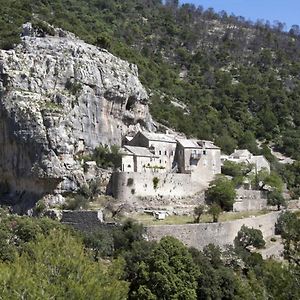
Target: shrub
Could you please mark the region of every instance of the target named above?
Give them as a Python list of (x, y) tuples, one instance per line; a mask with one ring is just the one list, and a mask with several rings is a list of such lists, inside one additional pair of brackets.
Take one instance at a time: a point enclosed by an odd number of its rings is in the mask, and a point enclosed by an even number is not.
[(45, 22), (38, 20), (36, 20), (32, 22), (32, 26), (35, 30), (37, 32), (38, 36), (43, 37), (47, 34), (53, 36), (55, 35), (55, 31), (53, 27), (52, 27), (48, 24)]
[(297, 215), (291, 212), (287, 211), (286, 212), (282, 212), (279, 217), (275, 226), (275, 233), (278, 235), (284, 236), (288, 233), (290, 228), (292, 228), (291, 224), (292, 225), (295, 224), (297, 220)]
[(200, 222), (200, 218), (203, 213), (204, 213), (204, 206), (202, 205), (200, 205), (194, 208), (195, 223), (199, 223)]
[(281, 206), (286, 206), (286, 202), (281, 192), (280, 192), (276, 190), (273, 191), (268, 193), (267, 200), (268, 205), (270, 205), (277, 206), (277, 210), (279, 211)]
[(62, 208), (68, 210), (74, 210), (87, 209), (89, 205), (88, 199), (82, 195), (77, 195), (73, 198), (68, 198)]
[(47, 207), (44, 201), (43, 200), (39, 200), (36, 204), (34, 210), (36, 214), (37, 215), (39, 216), (40, 215), (45, 211)]
[(221, 207), (218, 204), (214, 203), (210, 206), (208, 213), (209, 212), (213, 217), (213, 222), (218, 222), (218, 220), (219, 216), (222, 211)]
[(154, 177), (153, 180), (153, 188), (156, 190), (158, 187), (159, 182), (159, 178), (158, 177)]
[(82, 84), (78, 82), (73, 82), (69, 77), (66, 82), (65, 87), (69, 92), (75, 96), (77, 96), (80, 92), (82, 89)]
[(237, 235), (234, 241), (235, 248), (239, 248), (248, 249), (248, 247), (252, 246), (259, 249), (264, 247), (265, 246), (265, 242), (261, 231), (257, 229), (246, 227), (248, 226), (243, 225)]
[(97, 164), (97, 166), (105, 169), (112, 168), (116, 169), (121, 167), (122, 159), (121, 152), (120, 154), (120, 149), (117, 145), (113, 145), (109, 148), (107, 145), (103, 146), (102, 145), (95, 148), (93, 153), (90, 159), (95, 160)]

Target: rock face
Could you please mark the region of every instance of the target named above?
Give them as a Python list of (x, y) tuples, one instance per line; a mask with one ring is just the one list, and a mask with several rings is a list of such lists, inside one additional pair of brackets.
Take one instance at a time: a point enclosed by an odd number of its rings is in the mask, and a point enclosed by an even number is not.
[(100, 144), (121, 144), (121, 136), (141, 128), (150, 129), (152, 123), (147, 104), (148, 96), (138, 78), (137, 67), (112, 55), (107, 51), (85, 43), (70, 33), (55, 28), (55, 36), (37, 37), (29, 24), (25, 24), (23, 42), (13, 50), (5, 51), (0, 49), (0, 194), (6, 193), (6, 199), (11, 198), (18, 200), (53, 192), (66, 193), (77, 188), (79, 183), (85, 181), (81, 165), (73, 158), (81, 152), (93, 148)]

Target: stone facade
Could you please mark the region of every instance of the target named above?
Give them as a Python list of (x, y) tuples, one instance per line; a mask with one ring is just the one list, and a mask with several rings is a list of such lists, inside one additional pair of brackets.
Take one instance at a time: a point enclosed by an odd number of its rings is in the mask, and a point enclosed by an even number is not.
[[(205, 189), (205, 186), (196, 181), (193, 181), (191, 174), (169, 173), (150, 173), (120, 172), (114, 172), (112, 179), (112, 193), (115, 198), (132, 203), (138, 198), (149, 197), (162, 197), (166, 198), (171, 197), (175, 198), (186, 197), (194, 195), (198, 192)], [(157, 184), (153, 183), (157, 180)]]
[(166, 134), (160, 134), (145, 132), (138, 132), (134, 137), (129, 143), (130, 146), (135, 146), (142, 147), (147, 149), (155, 156), (155, 160), (150, 164), (153, 166), (159, 167), (167, 172), (171, 170), (174, 166), (175, 150), (176, 150), (177, 142), (174, 136)]
[(147, 226), (146, 229), (148, 240), (159, 240), (165, 236), (172, 236), (180, 240), (189, 247), (194, 247), (201, 250), (202, 248), (211, 243), (223, 247), (229, 244), (233, 244), (234, 239), (242, 226), (242, 225), (261, 230), (264, 237), (265, 238), (272, 236), (275, 232), (275, 226), (280, 212), (274, 212), (268, 214), (256, 217), (242, 219), (233, 221), (218, 223), (203, 223), (197, 224), (175, 225), (163, 225)]
[(245, 149), (243, 150), (236, 150), (230, 155), (229, 156), (225, 155), (222, 156), (222, 163), (227, 160), (232, 162), (239, 163), (252, 164), (254, 167), (252, 171), (253, 172), (258, 172), (262, 170), (266, 170), (269, 174), (270, 172), (270, 164), (266, 158), (264, 156), (260, 155), (254, 155), (249, 151)]
[(149, 172), (157, 166), (157, 164), (158, 156), (156, 156), (147, 149), (148, 148), (133, 146), (125, 145), (122, 149), (122, 165), (121, 170), (124, 172)]
[[(167, 134), (160, 134), (145, 132), (139, 132), (131, 139), (125, 139), (128, 144), (123, 146), (122, 161), (122, 171), (114, 174), (112, 182), (113, 190), (112, 195), (119, 200), (132, 202), (141, 197), (171, 197), (176, 198), (193, 196), (205, 189), (216, 174), (221, 174), (220, 148), (216, 147), (211, 141), (204, 141), (181, 139), (173, 135)], [(154, 180), (157, 180), (157, 186), (152, 184)], [(130, 179), (131, 184), (128, 183)]]
[(234, 205), (233, 206), (233, 211), (238, 211), (236, 212), (255, 210), (261, 210), (265, 208), (267, 208), (267, 196), (265, 192), (256, 190), (246, 190), (242, 188), (236, 190), (237, 194)]

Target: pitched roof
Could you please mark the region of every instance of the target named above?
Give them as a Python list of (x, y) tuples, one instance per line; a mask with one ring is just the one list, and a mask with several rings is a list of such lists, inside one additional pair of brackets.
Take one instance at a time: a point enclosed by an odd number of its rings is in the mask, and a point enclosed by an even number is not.
[(246, 149), (237, 149), (239, 150), (234, 150), (234, 152), (229, 156), (238, 157), (247, 156), (252, 155), (250, 151)]
[(216, 146), (212, 141), (206, 140), (200, 140), (196, 142), (204, 148), (209, 149), (220, 149), (220, 147)]
[(144, 147), (130, 146), (126, 145), (124, 146), (125, 154), (126, 154), (144, 157), (155, 157), (155, 155), (148, 150), (148, 149)]
[(174, 136), (169, 134), (163, 134), (148, 132), (141, 132), (141, 134), (145, 136), (148, 140), (157, 141), (167, 142), (172, 143), (176, 143), (176, 140)]
[(188, 139), (179, 139), (177, 140), (180, 145), (185, 148), (195, 148), (200, 149), (203, 147), (200, 147), (198, 143), (194, 140)]
[(125, 136), (125, 139), (128, 141), (130, 141), (134, 138), (131, 136)]

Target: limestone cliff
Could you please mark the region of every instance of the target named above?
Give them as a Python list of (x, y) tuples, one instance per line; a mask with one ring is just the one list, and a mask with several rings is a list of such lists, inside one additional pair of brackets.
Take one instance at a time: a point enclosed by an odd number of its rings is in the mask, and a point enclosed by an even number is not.
[[(10, 192), (10, 197), (18, 201), (26, 195), (41, 195), (56, 190), (60, 192), (68, 192), (77, 188), (78, 184), (84, 180), (81, 168), (74, 156), (84, 150), (91, 149), (100, 144), (120, 144), (122, 135), (142, 127), (149, 128), (151, 121), (147, 104), (148, 96), (138, 78), (137, 67), (112, 55), (107, 51), (85, 43), (70, 33), (55, 28), (55, 36), (37, 35), (30, 25), (26, 23), (21, 44), (13, 50), (8, 51), (0, 50), (0, 183), (2, 191)], [(6, 192), (6, 199), (10, 198)]]

